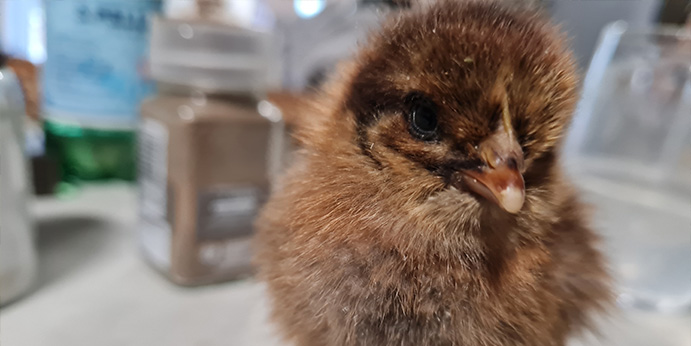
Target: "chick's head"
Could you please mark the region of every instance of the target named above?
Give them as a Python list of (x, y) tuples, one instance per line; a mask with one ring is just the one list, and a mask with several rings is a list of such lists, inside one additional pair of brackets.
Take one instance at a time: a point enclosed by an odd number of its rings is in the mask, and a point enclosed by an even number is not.
[(363, 50), (356, 60), (343, 95), (341, 116), (351, 118), (361, 152), (379, 167), (383, 173), (391, 175), (390, 181), (415, 181), (424, 196), (428, 197), (439, 191), (451, 189), (489, 201), (509, 213), (518, 213), (523, 206), (526, 184), (539, 183), (547, 168), (537, 162), (552, 159), (571, 116), (576, 97), (576, 81), (573, 61), (562, 45), (563, 37), (538, 14), (506, 9), (497, 5), (447, 3), (420, 14), (412, 14), (389, 23)]
[[(408, 230), (404, 233), (391, 232), (393, 239), (404, 239), (407, 245), (414, 239), (429, 240), (432, 233), (483, 228), (482, 224), (509, 225), (520, 219), (552, 217), (558, 212), (549, 210), (551, 196), (561, 187), (556, 162), (561, 141), (575, 105), (577, 81), (574, 62), (558, 30), (538, 14), (485, 2), (459, 1), (442, 1), (424, 11), (410, 13), (386, 23), (345, 69), (344, 77), (331, 85), (332, 98), (322, 110), (332, 115), (313, 130), (306, 146), (324, 154), (319, 167), (331, 166), (320, 186), (338, 192), (328, 208), (361, 215), (338, 220), (365, 220), (361, 227)], [(316, 201), (331, 198), (326, 196), (311, 197)]]

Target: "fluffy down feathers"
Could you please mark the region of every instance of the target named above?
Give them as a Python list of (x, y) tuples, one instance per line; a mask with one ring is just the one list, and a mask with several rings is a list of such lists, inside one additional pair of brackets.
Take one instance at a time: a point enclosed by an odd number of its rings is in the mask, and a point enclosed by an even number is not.
[[(446, 2), (388, 21), (324, 93), (299, 137), (303, 147), (258, 220), (257, 255), (260, 277), (268, 284), (274, 319), (285, 339), (300, 345), (564, 345), (568, 335), (587, 325), (589, 312), (600, 309), (610, 298), (602, 257), (593, 245), (597, 239), (588, 227), (581, 203), (560, 170), (557, 153), (576, 100), (576, 77), (572, 58), (562, 45), (563, 37), (538, 14), (479, 2)], [(519, 168), (525, 183), (525, 204), (513, 215), (453, 182), (454, 173), (479, 160), (477, 146), (501, 127), (502, 99), (508, 100), (507, 112), (523, 162)], [(440, 122), (434, 140), (417, 139), (410, 130), (409, 105), (411, 95), (423, 95), (435, 108)]]

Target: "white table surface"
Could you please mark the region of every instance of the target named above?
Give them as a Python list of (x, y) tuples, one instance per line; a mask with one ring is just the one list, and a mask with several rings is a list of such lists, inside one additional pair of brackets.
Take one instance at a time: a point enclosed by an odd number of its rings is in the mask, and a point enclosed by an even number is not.
[[(0, 346), (223, 346), (227, 345), (272, 346), (280, 345), (265, 318), (266, 306), (261, 284), (248, 280), (198, 288), (183, 288), (172, 285), (152, 269), (141, 259), (135, 240), (136, 201), (134, 187), (122, 184), (87, 187), (75, 198), (68, 200), (42, 199), (34, 204), (39, 240), (39, 276), (33, 291), (22, 299), (0, 309)], [(691, 316), (659, 316), (649, 313), (629, 311), (615, 314), (602, 322), (603, 335), (599, 338), (587, 337), (574, 340), (569, 346), (601, 345), (606, 346), (691, 346)]]

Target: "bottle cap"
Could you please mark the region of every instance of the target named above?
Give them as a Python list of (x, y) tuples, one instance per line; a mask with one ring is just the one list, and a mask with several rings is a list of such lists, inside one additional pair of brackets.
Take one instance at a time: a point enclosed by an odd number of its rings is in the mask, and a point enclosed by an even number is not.
[(192, 87), (208, 92), (239, 92), (262, 93), (266, 87), (269, 67), (272, 41), (269, 33), (223, 23), (191, 20), (167, 19), (159, 16), (153, 18), (150, 46), (150, 71), (153, 78), (159, 82)]

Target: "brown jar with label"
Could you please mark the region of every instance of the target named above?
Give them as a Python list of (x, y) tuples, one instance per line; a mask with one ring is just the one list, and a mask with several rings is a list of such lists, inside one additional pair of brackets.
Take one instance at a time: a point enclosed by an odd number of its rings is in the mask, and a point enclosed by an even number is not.
[(268, 196), (272, 177), (280, 170), (283, 147), (283, 124), (278, 109), (262, 98), (266, 84), (266, 71), (271, 50), (269, 34), (217, 23), (193, 22), (154, 18), (151, 41), (151, 73), (158, 83), (158, 95), (142, 104), (139, 144), (140, 221), (139, 226), (140, 243), (146, 258), (174, 282), (183, 285), (198, 285), (234, 279), (250, 275), (252, 225), (257, 212)]

